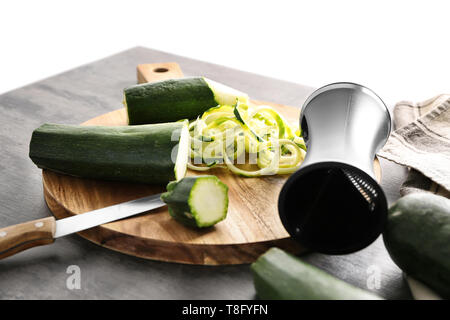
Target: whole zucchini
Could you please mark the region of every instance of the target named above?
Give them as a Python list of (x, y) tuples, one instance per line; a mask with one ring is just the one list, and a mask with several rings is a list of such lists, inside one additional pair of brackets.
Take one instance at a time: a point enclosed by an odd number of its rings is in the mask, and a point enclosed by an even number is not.
[(86, 126), (51, 124), (45, 124), (33, 131), (30, 144), (29, 155), (32, 161), (40, 168), (75, 176), (96, 179), (138, 182), (152, 184), (165, 184), (173, 180), (179, 180), (185, 175), (188, 156), (188, 136), (187, 121), (180, 122), (134, 126)]
[(209, 108), (219, 105), (230, 105), (235, 104), (237, 99), (244, 102), (248, 101), (248, 96), (244, 93), (224, 85), (202, 77), (193, 77), (191, 78), (173, 79), (135, 85), (124, 89), (124, 104), (127, 109), (129, 124), (140, 124), (176, 121), (180, 119), (193, 119), (200, 115)]
[(383, 234), (384, 243), (393, 261), (406, 273), (413, 278), (421, 281), (434, 290), (445, 299), (450, 299), (450, 200), (446, 198), (432, 194), (424, 193), (414, 193), (399, 199), (389, 210), (386, 229)]
[(377, 300), (381, 298), (376, 295), (353, 286), (317, 268), (302, 261), (298, 258), (279, 249), (274, 247), (261, 256), (250, 266), (253, 274), (254, 284), (259, 299), (280, 300)]

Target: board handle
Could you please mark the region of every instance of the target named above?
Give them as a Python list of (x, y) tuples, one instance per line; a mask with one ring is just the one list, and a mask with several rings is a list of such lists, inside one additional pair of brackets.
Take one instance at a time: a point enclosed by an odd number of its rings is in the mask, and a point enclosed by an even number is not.
[(181, 78), (184, 76), (179, 65), (173, 62), (166, 63), (143, 64), (137, 65), (137, 75), (138, 83), (144, 83), (164, 80), (171, 79)]
[(2, 259), (32, 247), (49, 244), (54, 242), (54, 236), (56, 224), (56, 221), (54, 217), (46, 217), (48, 218), (39, 219), (15, 225), (0, 229), (0, 259)]

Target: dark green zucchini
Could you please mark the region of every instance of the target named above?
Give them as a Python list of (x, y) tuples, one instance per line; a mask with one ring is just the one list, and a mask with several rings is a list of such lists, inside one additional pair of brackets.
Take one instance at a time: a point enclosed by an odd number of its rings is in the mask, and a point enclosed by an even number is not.
[(135, 85), (124, 89), (124, 104), (127, 109), (129, 124), (140, 124), (176, 121), (180, 119), (193, 119), (200, 115), (209, 108), (219, 105), (234, 105), (237, 99), (244, 102), (248, 100), (248, 95), (224, 85), (202, 77), (191, 77), (193, 78), (174, 79)]
[(170, 182), (167, 187), (167, 192), (161, 195), (161, 199), (168, 204), (169, 212), (172, 217), (178, 221), (190, 227), (209, 227), (221, 221), (226, 218), (228, 207), (228, 187), (215, 176), (211, 175), (203, 175), (205, 176), (186, 177), (177, 182), (177, 181)]
[(134, 126), (85, 126), (50, 124), (45, 124), (33, 131), (30, 144), (29, 155), (32, 161), (40, 168), (75, 176), (96, 179), (138, 182), (152, 184), (165, 184), (173, 180), (178, 180), (185, 176), (188, 154), (188, 136), (187, 121), (180, 122)]
[(393, 261), (409, 276), (424, 283), (445, 299), (450, 299), (450, 199), (427, 193), (414, 193), (399, 199), (389, 210), (387, 225), (383, 235), (385, 245)]
[(271, 248), (251, 265), (255, 287), (257, 294), (260, 299), (278, 300), (377, 300), (381, 298), (371, 293), (353, 286), (319, 269), (300, 260), (300, 259), (277, 248)]

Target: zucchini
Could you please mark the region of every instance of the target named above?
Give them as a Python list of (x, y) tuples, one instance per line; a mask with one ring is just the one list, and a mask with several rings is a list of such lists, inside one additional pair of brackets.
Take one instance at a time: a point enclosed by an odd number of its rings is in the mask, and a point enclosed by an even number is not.
[(248, 120), (248, 106), (244, 104), (243, 106), (240, 102), (236, 103), (234, 107), (233, 112), (237, 120), (241, 123), (244, 130), (244, 131), (248, 131), (258, 142), (264, 142), (264, 139), (254, 132), (249, 125)]
[(261, 256), (250, 266), (253, 274), (254, 284), (259, 299), (282, 300), (377, 300), (381, 298), (371, 293), (353, 286), (317, 268), (302, 261), (294, 256), (274, 247)]
[(247, 102), (249, 97), (246, 94), (234, 89), (203, 77), (191, 77), (193, 78), (173, 79), (135, 85), (124, 89), (124, 104), (127, 110), (129, 124), (133, 125), (138, 124), (155, 123), (175, 121), (181, 119), (194, 119), (210, 108), (219, 105), (231, 105), (236, 103), (236, 100)]
[(50, 124), (45, 124), (33, 131), (30, 144), (29, 155), (32, 161), (40, 168), (75, 176), (96, 179), (138, 182), (152, 184), (165, 184), (172, 180), (178, 180), (185, 176), (189, 149), (189, 142), (188, 121), (170, 123), (134, 126), (85, 126)]
[(161, 198), (168, 206), (170, 215), (175, 219), (185, 225), (192, 227), (209, 227), (225, 219), (227, 214), (228, 206), (228, 187), (215, 176), (211, 175), (203, 175), (205, 176), (186, 177), (178, 181), (172, 181), (167, 186), (167, 192), (162, 194)]
[(393, 261), (409, 276), (424, 283), (445, 299), (450, 299), (450, 199), (427, 193), (414, 193), (399, 199), (389, 210), (386, 228), (383, 234), (384, 243)]

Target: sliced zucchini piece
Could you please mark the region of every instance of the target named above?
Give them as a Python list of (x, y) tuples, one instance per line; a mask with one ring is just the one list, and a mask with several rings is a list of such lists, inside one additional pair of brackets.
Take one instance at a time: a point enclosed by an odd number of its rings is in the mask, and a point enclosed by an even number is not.
[(201, 228), (212, 226), (226, 218), (228, 207), (228, 187), (215, 176), (211, 175), (203, 175), (205, 176), (186, 177), (178, 181), (170, 182), (167, 186), (167, 191), (161, 195), (161, 199), (168, 205), (170, 215), (178, 221), (188, 226)]

